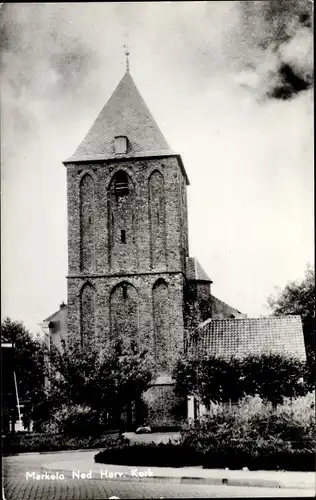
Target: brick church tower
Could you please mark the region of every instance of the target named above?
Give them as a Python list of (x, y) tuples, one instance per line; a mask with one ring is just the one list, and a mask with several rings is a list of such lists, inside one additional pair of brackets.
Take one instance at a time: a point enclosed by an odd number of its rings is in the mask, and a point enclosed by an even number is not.
[(159, 369), (160, 379), (169, 384), (168, 380), (176, 354), (183, 347), (185, 332), (185, 301), (186, 267), (188, 259), (188, 232), (186, 187), (189, 183), (180, 155), (173, 152), (169, 147), (141, 96), (128, 70), (72, 157), (63, 162), (67, 169), (68, 213), (68, 341), (80, 341), (85, 349), (94, 342), (105, 347), (120, 342), (126, 345), (145, 346), (152, 353)]

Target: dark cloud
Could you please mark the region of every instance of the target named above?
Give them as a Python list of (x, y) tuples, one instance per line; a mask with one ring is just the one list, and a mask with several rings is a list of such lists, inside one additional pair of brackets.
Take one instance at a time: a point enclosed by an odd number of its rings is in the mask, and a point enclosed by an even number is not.
[(311, 86), (312, 82), (305, 79), (295, 73), (292, 67), (288, 64), (282, 63), (278, 71), (280, 79), (280, 83), (271, 90), (269, 96), (278, 99), (282, 99), (286, 100), (301, 92), (302, 91), (306, 90)]
[[(265, 0), (259, 1), (240, 2), (245, 33), (247, 42), (253, 44), (253, 52), (256, 56), (252, 63), (254, 70), (258, 76), (256, 83), (253, 87), (264, 97), (287, 100), (292, 98), (311, 87), (313, 83), (313, 58), (312, 9), (312, 4), (306, 0)], [(247, 85), (247, 81), (242, 83)]]

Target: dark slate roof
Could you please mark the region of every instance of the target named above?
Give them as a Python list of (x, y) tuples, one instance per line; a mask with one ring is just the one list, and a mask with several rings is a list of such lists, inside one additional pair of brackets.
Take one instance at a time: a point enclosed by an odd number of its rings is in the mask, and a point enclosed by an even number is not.
[(72, 157), (67, 160), (67, 162), (85, 160), (113, 159), (119, 156), (115, 155), (114, 146), (114, 137), (119, 136), (127, 136), (129, 144), (127, 155), (119, 155), (120, 158), (140, 156), (168, 156), (177, 154), (171, 150), (138, 90), (129, 72), (126, 72), (115, 90)]
[(188, 280), (192, 280), (203, 281), (207, 282), (212, 283), (212, 281), (202, 267), (198, 261), (195, 257), (187, 257), (187, 263), (186, 276)]
[(265, 353), (284, 354), (297, 357), (303, 360), (306, 359), (304, 340), (301, 320), (300, 316), (286, 316), (282, 317), (275, 317), (236, 319), (229, 319), (215, 320), (209, 319), (200, 324), (195, 334), (191, 336), (188, 346), (188, 355), (199, 358), (209, 354), (227, 358), (234, 356), (241, 358), (250, 355), (257, 355)]

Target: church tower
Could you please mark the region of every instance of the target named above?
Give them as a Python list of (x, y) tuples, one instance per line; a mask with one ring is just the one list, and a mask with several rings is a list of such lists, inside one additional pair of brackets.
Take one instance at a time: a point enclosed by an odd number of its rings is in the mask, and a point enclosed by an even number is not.
[(189, 183), (180, 155), (171, 150), (140, 94), (128, 69), (73, 156), (63, 162), (67, 169), (68, 211), (68, 342), (79, 341), (85, 349), (96, 342), (99, 346), (112, 346), (117, 343), (145, 347), (152, 353), (162, 376), (169, 375), (177, 353), (184, 343), (184, 305), (186, 266), (188, 255), (188, 232), (186, 187)]

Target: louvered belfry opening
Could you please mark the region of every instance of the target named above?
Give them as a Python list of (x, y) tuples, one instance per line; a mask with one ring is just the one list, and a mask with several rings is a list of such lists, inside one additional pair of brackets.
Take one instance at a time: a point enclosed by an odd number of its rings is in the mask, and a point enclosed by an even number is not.
[(117, 197), (122, 196), (128, 195), (129, 193), (128, 177), (127, 176), (124, 172), (121, 171), (116, 174), (115, 179), (115, 183), (114, 187), (115, 191), (115, 194)]

